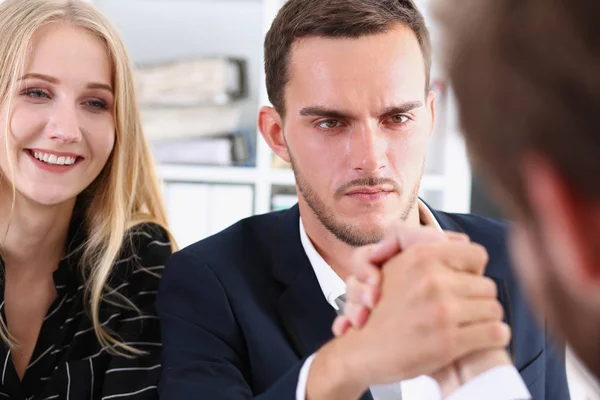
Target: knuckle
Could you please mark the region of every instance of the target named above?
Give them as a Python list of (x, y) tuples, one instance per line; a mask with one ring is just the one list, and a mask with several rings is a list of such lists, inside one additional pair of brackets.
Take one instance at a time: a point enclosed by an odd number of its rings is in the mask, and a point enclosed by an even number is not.
[(360, 293), (360, 286), (355, 278), (351, 277), (346, 281), (346, 294), (349, 301), (353, 301), (353, 299), (357, 297)]
[(422, 288), (424, 295), (428, 298), (435, 298), (439, 297), (444, 290), (444, 286), (441, 278), (439, 275), (432, 272), (426, 272), (422, 279)]
[(352, 304), (348, 304), (345, 309), (344, 312), (345, 315), (353, 326), (357, 326), (358, 324), (358, 317), (359, 311), (358, 307)]
[(431, 319), (435, 327), (445, 327), (451, 324), (452, 316), (452, 307), (450, 303), (441, 301), (437, 301), (432, 304), (431, 309)]
[(497, 301), (494, 301), (491, 306), (492, 310), (493, 319), (502, 320), (504, 316), (504, 309), (502, 305)]
[(460, 239), (468, 242), (469, 240), (470, 242), (470, 238), (467, 234), (463, 233), (457, 233), (457, 238), (461, 238)]
[(511, 336), (510, 329), (504, 324), (500, 322), (495, 323), (491, 324), (489, 330), (490, 330), (489, 335), (492, 340), (500, 346), (505, 346), (509, 343)]
[(473, 248), (479, 262), (483, 269), (488, 264), (489, 260), (489, 255), (486, 248), (483, 246), (479, 244), (472, 244)]
[(498, 296), (498, 288), (496, 284), (491, 278), (485, 277), (485, 281), (487, 286), (487, 290), (491, 298), (492, 297), (497, 298)]

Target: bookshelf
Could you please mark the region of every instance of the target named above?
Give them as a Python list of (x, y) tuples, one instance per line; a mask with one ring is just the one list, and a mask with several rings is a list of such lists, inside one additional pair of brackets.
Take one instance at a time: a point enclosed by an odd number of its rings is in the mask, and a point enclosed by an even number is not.
[[(248, 59), (249, 97), (244, 101), (242, 120), (246, 127), (256, 128), (256, 115), (260, 106), (268, 104), (263, 65), (263, 39), (284, 0), (204, 0), (200, 1), (176, 0), (161, 0), (126, 2), (119, 0), (92, 0), (113, 21), (122, 34), (136, 64), (175, 59), (201, 55), (225, 55)], [(273, 200), (282, 190), (287, 193), (286, 205), (290, 200), (289, 192), (295, 185), (292, 170), (272, 168), (272, 152), (256, 130), (255, 151), (255, 165), (247, 167), (234, 167), (164, 164), (158, 166), (159, 175), (164, 181), (169, 216), (176, 226), (185, 227), (188, 214), (181, 204), (169, 204), (169, 187), (177, 184), (177, 192), (193, 196), (194, 190), (186, 192), (181, 185), (197, 185), (198, 201), (187, 201), (186, 207), (228, 204), (231, 209), (244, 210), (233, 214), (240, 217), (269, 212), (274, 208)], [(419, 194), (435, 208), (456, 212), (468, 212), (470, 208), (470, 195), (471, 175), (464, 144), (458, 130), (454, 100), (446, 86), (438, 64), (434, 62), (432, 73), (433, 84), (439, 91), (437, 105), (436, 129), (432, 137), (428, 161)], [(199, 221), (187, 225), (198, 231), (197, 240), (228, 226), (232, 221), (226, 218), (221, 225), (214, 221), (210, 228), (193, 228)], [(251, 205), (246, 190), (237, 195), (223, 190), (208, 190), (207, 187), (234, 187), (251, 190)], [(212, 193), (225, 193), (238, 198), (238, 204), (230, 198), (219, 200), (204, 198)], [(427, 18), (429, 0), (416, 0)], [(190, 232), (182, 233), (183, 245), (194, 235)], [(434, 38), (434, 56), (435, 52), (435, 27), (428, 21)]]

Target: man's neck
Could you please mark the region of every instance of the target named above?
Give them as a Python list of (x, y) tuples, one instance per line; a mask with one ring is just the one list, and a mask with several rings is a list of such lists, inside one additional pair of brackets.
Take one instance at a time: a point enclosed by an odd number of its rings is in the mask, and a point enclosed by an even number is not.
[(18, 193), (13, 210), (12, 189), (4, 185), (0, 190), (0, 246), (6, 268), (14, 269), (17, 274), (25, 276), (34, 276), (41, 273), (45, 275), (54, 271), (58, 262), (64, 253), (70, 221), (74, 206), (75, 199), (53, 206), (46, 206), (33, 202)]
[[(347, 244), (339, 239), (324, 226), (308, 205), (304, 204), (300, 201), (299, 206), (303, 225), (307, 235), (317, 252), (342, 280), (346, 280), (350, 276), (351, 272), (350, 268), (351, 262), (359, 248)], [(418, 204), (417, 200), (406, 221), (411, 225), (418, 226), (420, 223), (420, 217)]]

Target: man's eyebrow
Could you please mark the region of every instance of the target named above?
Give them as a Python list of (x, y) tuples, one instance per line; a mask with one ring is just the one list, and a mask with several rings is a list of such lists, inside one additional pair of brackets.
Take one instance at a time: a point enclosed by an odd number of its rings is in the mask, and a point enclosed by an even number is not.
[(350, 114), (342, 111), (329, 108), (321, 106), (311, 106), (303, 108), (299, 111), (299, 115), (304, 116), (319, 117), (323, 117), (343, 120), (352, 118)]
[[(319, 117), (346, 120), (354, 118), (351, 113), (322, 106), (311, 106), (300, 109), (299, 116)], [(383, 117), (406, 113), (418, 108), (423, 107), (423, 101), (410, 101), (394, 106), (388, 107), (381, 113), (380, 117)]]
[(381, 114), (382, 118), (383, 117), (391, 116), (399, 114), (404, 114), (413, 110), (419, 108), (423, 107), (423, 102), (419, 101), (410, 101), (412, 102), (407, 102), (397, 106), (392, 106), (385, 109)]

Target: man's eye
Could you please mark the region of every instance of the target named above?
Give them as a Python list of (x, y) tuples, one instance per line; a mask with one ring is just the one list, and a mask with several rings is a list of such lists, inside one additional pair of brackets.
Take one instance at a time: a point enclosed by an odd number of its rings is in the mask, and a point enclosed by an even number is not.
[(318, 127), (324, 129), (333, 129), (338, 127), (342, 125), (341, 124), (339, 121), (335, 120), (326, 120), (318, 123)]
[(392, 123), (401, 124), (406, 122), (410, 119), (405, 115), (399, 114), (400, 115), (395, 115), (390, 118), (390, 120)]

